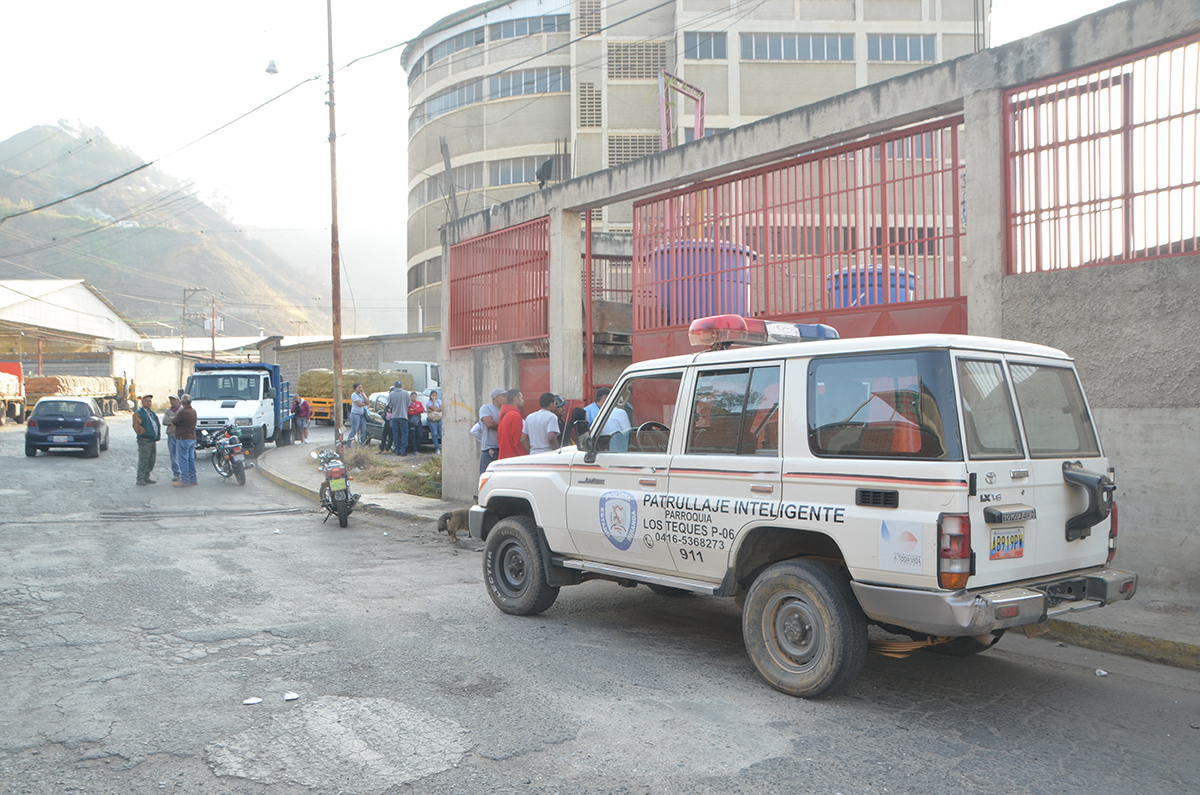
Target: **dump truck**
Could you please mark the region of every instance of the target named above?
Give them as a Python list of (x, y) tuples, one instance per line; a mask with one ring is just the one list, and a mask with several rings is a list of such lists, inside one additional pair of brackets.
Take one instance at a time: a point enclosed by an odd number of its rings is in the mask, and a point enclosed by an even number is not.
[(289, 383), (281, 380), (279, 365), (264, 363), (195, 363), (193, 374), (187, 379), (186, 392), (192, 397), (192, 406), (197, 414), (197, 430), (218, 430), (229, 424), (237, 426), (245, 439), (249, 440), (252, 454), (256, 456), (264, 450), (267, 441), (274, 441), (277, 447), (290, 445), (293, 440), (293, 417)]
[[(332, 369), (313, 369), (301, 374), (298, 380), (298, 392), (312, 407), (312, 421), (333, 425), (334, 396), (333, 373)], [(349, 416), (350, 398), (354, 383), (361, 382), (367, 395), (377, 392), (388, 391), (396, 381), (400, 381), (404, 387), (410, 391), (414, 389), (413, 374), (394, 371), (354, 370), (342, 370), (343, 396), (342, 417), (344, 421)]]
[(134, 396), (131, 388), (123, 377), (115, 377), (52, 375), (54, 376), (29, 376), (24, 379), (25, 403), (25, 413), (27, 418), (40, 398), (58, 395), (85, 397), (94, 399), (105, 416), (112, 416), (118, 410), (129, 410), (130, 401)]
[(0, 425), (11, 419), (19, 423), (23, 422), (25, 417), (25, 398), (24, 382), (20, 362), (0, 362)]

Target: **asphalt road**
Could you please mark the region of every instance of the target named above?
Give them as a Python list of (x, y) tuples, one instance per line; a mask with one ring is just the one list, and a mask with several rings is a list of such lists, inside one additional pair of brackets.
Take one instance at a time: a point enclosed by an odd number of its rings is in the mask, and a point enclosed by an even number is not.
[(322, 521), (311, 504), (250, 472), (246, 487), (221, 482), (202, 457), (199, 488), (172, 489), (161, 459), (157, 486), (135, 487), (136, 450), (126, 415), (114, 420), (111, 450), (95, 461), (64, 453), (25, 458), (21, 426), (0, 427), (0, 791), (8, 793), (127, 792), (657, 793), (1194, 793), (1200, 790), (1200, 682), (1194, 673), (1011, 635), (989, 653), (961, 661), (920, 653), (902, 661), (872, 655), (859, 682), (841, 697), (806, 702), (781, 695), (762, 683), (743, 650), (738, 612), (731, 600), (662, 597), (601, 582), (564, 589), (556, 605), (540, 617), (516, 619), (494, 609), (483, 590), (477, 541), (462, 538), (455, 546), (431, 526), (354, 514), (347, 530)]

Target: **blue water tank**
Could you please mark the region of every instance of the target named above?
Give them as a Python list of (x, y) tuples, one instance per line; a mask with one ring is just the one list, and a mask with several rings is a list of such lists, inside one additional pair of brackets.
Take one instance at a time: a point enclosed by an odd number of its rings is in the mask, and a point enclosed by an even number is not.
[(724, 314), (748, 315), (749, 311), (749, 267), (757, 255), (749, 247), (725, 241), (698, 239), (678, 241), (660, 248), (652, 254), (658, 301), (666, 313), (665, 325), (682, 325), (700, 317)]
[(827, 287), (832, 294), (831, 308), (848, 308), (909, 301), (915, 300), (916, 275), (912, 271), (902, 270), (893, 265), (888, 265), (888, 275), (885, 281), (883, 264), (846, 268), (827, 277)]

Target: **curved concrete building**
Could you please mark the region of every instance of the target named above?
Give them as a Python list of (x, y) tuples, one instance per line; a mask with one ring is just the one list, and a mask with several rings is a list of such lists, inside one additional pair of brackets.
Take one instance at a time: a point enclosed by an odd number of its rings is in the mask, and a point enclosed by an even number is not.
[[(664, 71), (704, 91), (706, 134), (711, 134), (987, 47), (986, 0), (673, 0), (493, 0), (452, 13), (422, 33), (402, 54), (409, 90), (409, 209), (407, 233), (407, 273), (411, 331), (439, 331), (442, 269), (440, 227), (457, 213), (460, 217), (537, 190), (540, 181), (556, 182), (627, 162), (662, 149), (659, 74)], [(673, 92), (674, 144), (694, 138), (693, 101)], [(631, 221), (630, 206), (614, 205), (593, 216), (595, 230), (628, 231)]]

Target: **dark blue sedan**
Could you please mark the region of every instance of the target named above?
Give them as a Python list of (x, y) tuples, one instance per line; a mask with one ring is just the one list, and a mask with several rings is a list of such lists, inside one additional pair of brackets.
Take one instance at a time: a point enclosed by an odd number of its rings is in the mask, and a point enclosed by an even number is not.
[(38, 451), (47, 452), (52, 449), (82, 449), (88, 457), (97, 457), (109, 447), (109, 430), (101, 411), (93, 398), (66, 396), (52, 396), (39, 400), (26, 424), (25, 452), (28, 457), (35, 457)]

